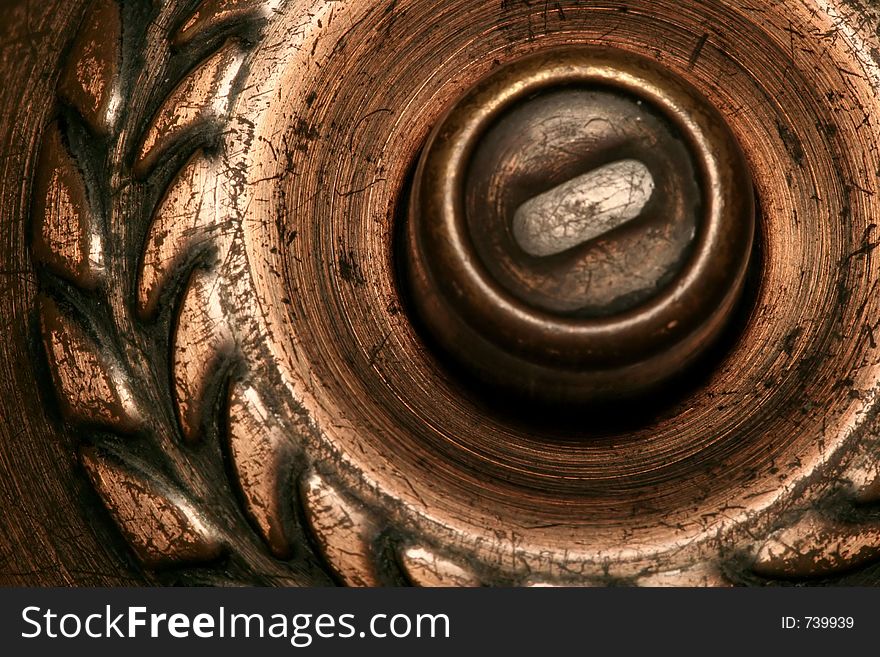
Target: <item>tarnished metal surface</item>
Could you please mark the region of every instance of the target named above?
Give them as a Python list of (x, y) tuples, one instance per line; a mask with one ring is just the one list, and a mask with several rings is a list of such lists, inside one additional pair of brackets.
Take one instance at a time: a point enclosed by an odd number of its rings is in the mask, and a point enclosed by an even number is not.
[[(878, 527), (880, 453), (874, 419), (880, 373), (877, 241), (880, 91), (880, 15), (872, 3), (849, 0), (635, 0), (631, 2), (220, 0), (12, 3), (0, 32), (0, 135), (4, 156), (0, 202), (8, 227), (0, 243), (2, 344), (0, 579), (11, 584), (156, 582), (386, 585), (728, 585), (880, 581)], [(474, 88), (512, 63), (572, 50), (647, 59), (659, 89), (692, 88), (697, 102), (676, 104), (684, 124), (700, 115), (741, 148), (746, 173), (715, 184), (704, 163), (723, 152), (726, 138), (701, 140), (700, 197), (757, 208), (754, 250), (746, 210), (725, 216), (746, 219), (723, 253), (732, 262), (708, 283), (725, 300), (681, 310), (663, 326), (695, 316), (681, 339), (701, 354), (695, 369), (668, 380), (690, 358), (659, 339), (664, 386), (625, 404), (595, 405), (596, 394), (566, 395), (568, 382), (544, 378), (540, 395), (524, 395), (508, 362), (490, 376), (473, 376), (471, 344), (438, 338), (436, 317), (420, 306), (434, 288), (424, 279), (414, 286), (406, 265), (413, 201), (448, 178), (421, 179), (417, 165), (433, 131)], [(498, 248), (496, 226), (527, 247), (556, 193), (573, 207), (589, 200), (598, 165), (567, 167), (559, 161), (538, 169), (540, 181), (492, 222), (470, 225), (485, 264), (518, 252)], [(651, 176), (630, 189), (646, 197), (618, 214), (599, 206), (589, 221), (612, 221), (611, 232), (590, 234), (585, 222), (574, 246), (636, 228), (665, 184), (672, 138), (613, 160)], [(531, 152), (528, 130), (512, 131), (482, 156), (472, 199), (485, 199), (504, 187), (480, 177), (500, 165), (511, 138)], [(658, 256), (650, 240), (627, 266), (663, 287), (679, 260)], [(567, 304), (579, 285), (555, 295), (545, 286), (528, 304)], [(478, 327), (508, 354), (503, 322)], [(623, 357), (605, 344), (595, 358), (617, 366)], [(565, 256), (536, 239), (531, 257)], [(645, 388), (618, 377), (616, 391), (632, 395)], [(659, 240), (690, 256), (687, 238)], [(497, 310), (489, 301), (466, 311), (470, 318)], [(510, 257), (508, 292), (521, 263)], [(581, 374), (595, 362), (568, 364)]]
[[(696, 91), (649, 60), (621, 50), (569, 46), (515, 61), (477, 84), (440, 123), (429, 140), (414, 179), (407, 224), (405, 275), (413, 308), (449, 357), (459, 360), (478, 379), (529, 399), (578, 404), (625, 399), (637, 393), (648, 394), (685, 371), (714, 343), (727, 324), (741, 296), (755, 235), (754, 199), (748, 167), (724, 120)], [(597, 199), (623, 197), (622, 223), (572, 241), (553, 237), (551, 222), (570, 225), (579, 218), (588, 218), (598, 204), (570, 183), (583, 184), (582, 172), (629, 162), (643, 166), (618, 182), (592, 183)], [(543, 215), (543, 230), (559, 245), (542, 258), (516, 242), (517, 214), (537, 202)], [(652, 180), (646, 197), (643, 179), (646, 174)], [(645, 205), (634, 216), (631, 203)]]

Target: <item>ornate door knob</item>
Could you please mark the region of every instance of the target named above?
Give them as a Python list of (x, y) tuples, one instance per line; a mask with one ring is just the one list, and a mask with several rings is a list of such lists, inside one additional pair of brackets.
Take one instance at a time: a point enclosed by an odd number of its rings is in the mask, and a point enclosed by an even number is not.
[(1, 59), (0, 151), (10, 153), (1, 188), (9, 238), (0, 247), (10, 292), (0, 296), (0, 317), (11, 326), (3, 350), (3, 414), (0, 436), (3, 487), (33, 504), (4, 504), (3, 535), (29, 537), (0, 562), (20, 564), (0, 577), (11, 583), (109, 583), (111, 571), (145, 582), (394, 585), (735, 585), (876, 582), (880, 550), (880, 453), (876, 437), (880, 263), (876, 259), (880, 158), (880, 15), (862, 0), (643, 0), (583, 2), (184, 0), (94, 0), (12, 10), (0, 30), (0, 44), (18, 55)]

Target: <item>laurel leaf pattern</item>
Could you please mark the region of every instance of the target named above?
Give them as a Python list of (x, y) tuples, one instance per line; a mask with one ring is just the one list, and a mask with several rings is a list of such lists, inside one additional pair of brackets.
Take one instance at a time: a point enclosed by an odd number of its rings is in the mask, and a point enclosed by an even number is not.
[(81, 455), (83, 465), (95, 488), (99, 492), (106, 507), (140, 560), (149, 567), (156, 568), (211, 561), (223, 553), (223, 543), (217, 531), (205, 517), (174, 487), (157, 474), (150, 474), (94, 448), (83, 448)]
[(250, 21), (267, 18), (283, 4), (283, 0), (205, 0), (194, 13), (183, 25), (173, 38), (172, 42), (177, 47), (184, 47), (203, 34), (215, 31), (225, 24), (239, 24), (245, 21)]
[(871, 504), (880, 502), (880, 457), (880, 439), (872, 434), (854, 450), (854, 454), (843, 476), (844, 480), (848, 483), (849, 492), (856, 504)]
[(697, 563), (691, 568), (663, 571), (640, 577), (636, 581), (637, 586), (645, 588), (659, 588), (680, 587), (703, 588), (709, 587), (716, 588), (730, 587), (732, 585), (718, 569), (714, 563)]
[(228, 407), (228, 430), (229, 450), (247, 513), (274, 555), (282, 559), (290, 558), (292, 546), (284, 524), (288, 494), (286, 489), (287, 477), (292, 467), (293, 449), (288, 437), (253, 387), (236, 381), (230, 388)]
[(442, 556), (431, 550), (420, 546), (412, 546), (403, 550), (401, 554), (401, 562), (404, 572), (411, 583), (421, 587), (481, 587), (481, 582), (475, 574), (451, 560)]
[(41, 327), (44, 348), (63, 415), (68, 422), (98, 426), (115, 430), (121, 433), (129, 433), (138, 429), (142, 423), (142, 417), (132, 393), (130, 384), (122, 370), (110, 354), (101, 350), (76, 321), (51, 298), (44, 295), (39, 300)]
[(319, 474), (313, 472), (302, 479), (301, 494), (307, 519), (321, 551), (332, 570), (343, 583), (349, 586), (362, 587), (377, 586), (382, 584), (378, 569), (379, 561), (375, 543), (377, 529), (369, 512), (365, 507), (345, 498)]
[(35, 177), (32, 252), (35, 260), (56, 275), (67, 280), (84, 289), (94, 289), (103, 275), (104, 261), (102, 240), (96, 226), (84, 180), (64, 141), (58, 122), (49, 125), (45, 133)]
[(228, 363), (234, 353), (235, 339), (220, 299), (222, 288), (215, 272), (198, 269), (193, 273), (183, 299), (174, 332), (172, 356), (173, 387), (180, 425), (185, 439), (193, 443), (200, 438), (203, 424), (208, 418), (212, 403), (212, 392), (217, 392), (222, 380), (223, 366)]
[(165, 101), (151, 121), (134, 166), (134, 173), (139, 178), (146, 177), (170, 149), (198, 130), (204, 130), (210, 126), (220, 124), (227, 115), (233, 96), (234, 86), (244, 58), (244, 53), (239, 44), (233, 40), (227, 43), (217, 52), (211, 55), (182, 80)]
[[(208, 157), (201, 147), (214, 147), (233, 97), (246, 50), (241, 42), (231, 37), (173, 84), (139, 140), (120, 126), (121, 108), (122, 35), (132, 42), (154, 39), (172, 8), (156, 2), (156, 21), (122, 28), (122, 5), (114, 0), (94, 0), (72, 47), (58, 86), (62, 119), (47, 128), (35, 177), (32, 253), (41, 275), (49, 272), (65, 284), (41, 277), (52, 291), (39, 297), (39, 318), (44, 351), (62, 413), (67, 422), (101, 430), (87, 436), (88, 447), (81, 449), (82, 463), (100, 497), (140, 561), (150, 568), (198, 564), (215, 559), (226, 550), (219, 528), (199, 508), (205, 484), (172, 439), (177, 430), (153, 404), (166, 397), (162, 390), (149, 393), (165, 368), (127, 361), (143, 351), (143, 339), (169, 352), (171, 400), (184, 438), (192, 444), (208, 425), (216, 427), (226, 367), (234, 350), (235, 338), (228, 324), (217, 267), (231, 245), (222, 186), (216, 182), (217, 156)], [(129, 223), (114, 221), (114, 200), (132, 177), (135, 187), (161, 164), (180, 161), (189, 149), (189, 158), (152, 212), (137, 271), (135, 314), (142, 322), (157, 319), (162, 304), (175, 309), (167, 341), (142, 328), (120, 300), (120, 278), (108, 276), (104, 240), (124, 238), (104, 232)], [(278, 556), (290, 548), (283, 527), (267, 515), (263, 517), (267, 542)], [(163, 465), (142, 463), (144, 450), (159, 447), (173, 451)], [(235, 440), (234, 452), (243, 463), (251, 446)], [(130, 140), (136, 148), (133, 166), (122, 153)], [(78, 308), (84, 303), (97, 315), (85, 322)], [(129, 264), (113, 261), (112, 271), (128, 271)], [(142, 189), (164, 184), (154, 178), (143, 183)], [(151, 14), (146, 6), (132, 13), (142, 18)], [(224, 18), (234, 23), (240, 15), (233, 11)], [(132, 249), (122, 248), (113, 257), (125, 257)], [(89, 162), (88, 176), (76, 160)], [(159, 471), (175, 473), (174, 483)], [(87, 144), (89, 132), (100, 138)], [(144, 399), (136, 398), (133, 390), (143, 391)], [(144, 444), (129, 451), (126, 444)], [(255, 496), (253, 510), (263, 501)]]
[(208, 250), (214, 249), (222, 254), (228, 248), (231, 230), (225, 212), (229, 200), (217, 176), (214, 164), (200, 148), (178, 174), (160, 203), (151, 223), (139, 270), (138, 293), (138, 313), (142, 319), (153, 318), (159, 311), (161, 296), (181, 272), (186, 264)]
[(123, 34), (118, 3), (113, 0), (96, 0), (92, 5), (81, 27), (69, 57), (70, 64), (65, 70), (59, 83), (59, 97), (77, 110), (94, 133), (104, 136), (109, 134), (117, 119), (122, 101), (119, 86), (119, 45)]
[(770, 578), (812, 578), (832, 575), (880, 560), (880, 523), (874, 522), (847, 523), (835, 520), (815, 511), (809, 511), (802, 516), (799, 521), (776, 532), (760, 547), (756, 555), (754, 569), (757, 574)]

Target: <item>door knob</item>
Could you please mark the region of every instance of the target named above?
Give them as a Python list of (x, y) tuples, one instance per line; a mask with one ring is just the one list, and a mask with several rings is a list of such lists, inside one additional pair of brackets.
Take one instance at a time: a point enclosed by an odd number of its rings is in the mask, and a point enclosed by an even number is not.
[(273, 0), (177, 2), (94, 0), (14, 10), (0, 29), (1, 44), (32, 43), (18, 58), (0, 58), (4, 168), (3, 208), (10, 227), (0, 252), (11, 282), (0, 315), (11, 326), (4, 347), (4, 417), (24, 418), (0, 428), (4, 480), (32, 502), (4, 506), (6, 536), (21, 536), (4, 583), (112, 583), (111, 571), (138, 582), (390, 585), (755, 585), (797, 583), (876, 583), (880, 454), (876, 438), (878, 277), (878, 23), (870, 4), (849, 0), (648, 0), (540, 3), (412, 0), (292, 3)]

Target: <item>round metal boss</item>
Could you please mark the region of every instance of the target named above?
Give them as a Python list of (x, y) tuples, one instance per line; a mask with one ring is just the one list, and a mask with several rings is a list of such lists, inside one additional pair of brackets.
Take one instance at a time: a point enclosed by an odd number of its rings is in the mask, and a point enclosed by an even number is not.
[(416, 172), (409, 211), (406, 244), (406, 279), (415, 311), (440, 348), (482, 381), (533, 397), (557, 401), (580, 401), (632, 395), (649, 390), (685, 369), (710, 347), (728, 322), (742, 291), (754, 240), (755, 214), (751, 177), (737, 142), (717, 111), (694, 88), (648, 59), (618, 50), (581, 48), (549, 51), (527, 57), (498, 70), (471, 89), (443, 119), (430, 138)]

